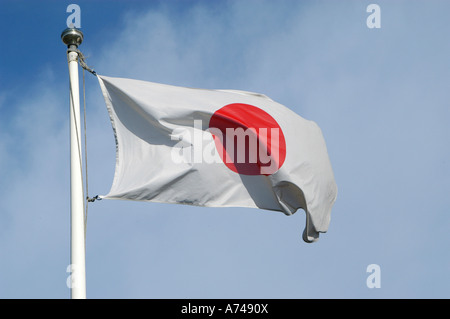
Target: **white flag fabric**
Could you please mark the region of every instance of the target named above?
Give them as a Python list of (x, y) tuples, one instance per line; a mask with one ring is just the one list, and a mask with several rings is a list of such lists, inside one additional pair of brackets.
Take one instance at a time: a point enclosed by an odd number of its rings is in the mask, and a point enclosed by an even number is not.
[(116, 165), (113, 183), (109, 193), (101, 198), (173, 203), (212, 207), (247, 207), (278, 211), (291, 215), (301, 208), (306, 212), (306, 225), (303, 234), (304, 241), (311, 242), (318, 240), (320, 232), (326, 232), (329, 226), (331, 210), (337, 195), (337, 189), (325, 142), (320, 129), (314, 122), (306, 120), (284, 106), (261, 94), (230, 90), (211, 90), (187, 88), (129, 79), (100, 76), (98, 77), (110, 117), (116, 141)]

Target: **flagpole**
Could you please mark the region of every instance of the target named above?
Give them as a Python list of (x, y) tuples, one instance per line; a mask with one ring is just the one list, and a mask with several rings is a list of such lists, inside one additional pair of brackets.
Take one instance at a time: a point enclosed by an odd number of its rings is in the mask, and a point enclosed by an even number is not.
[(70, 84), (70, 170), (71, 226), (71, 281), (70, 286), (72, 299), (86, 299), (85, 246), (84, 197), (83, 185), (82, 166), (80, 114), (79, 80), (78, 73), (78, 58), (77, 47), (82, 43), (83, 35), (81, 31), (75, 28), (66, 28), (61, 35), (61, 39), (68, 46), (68, 60)]

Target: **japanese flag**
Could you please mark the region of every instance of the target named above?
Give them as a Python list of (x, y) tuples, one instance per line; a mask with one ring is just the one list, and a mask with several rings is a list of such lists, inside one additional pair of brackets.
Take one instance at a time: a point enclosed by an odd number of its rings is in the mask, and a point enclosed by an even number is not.
[(314, 122), (306, 120), (284, 106), (263, 95), (249, 92), (228, 90), (210, 90), (179, 87), (130, 79), (108, 77), (98, 75), (99, 80), (111, 121), (116, 141), (116, 165), (113, 183), (109, 193), (101, 197), (107, 199), (121, 199), (195, 205), (213, 207), (247, 207), (278, 211), (291, 215), (301, 208), (306, 212), (306, 226), (302, 237), (307, 242), (317, 241), (320, 232), (328, 231), (331, 209), (336, 199), (337, 189), (325, 143), (320, 129)]

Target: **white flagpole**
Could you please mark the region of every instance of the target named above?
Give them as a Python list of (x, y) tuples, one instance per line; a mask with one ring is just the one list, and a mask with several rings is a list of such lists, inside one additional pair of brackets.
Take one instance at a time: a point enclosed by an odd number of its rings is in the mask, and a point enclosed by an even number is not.
[(83, 186), (82, 165), (80, 115), (79, 81), (78, 72), (78, 54), (76, 50), (83, 40), (83, 35), (81, 31), (75, 28), (69, 28), (64, 30), (61, 36), (62, 40), (68, 47), (68, 60), (70, 83), (70, 183), (71, 205), (71, 282), (70, 286), (72, 299), (86, 299), (86, 294), (85, 248), (84, 193)]

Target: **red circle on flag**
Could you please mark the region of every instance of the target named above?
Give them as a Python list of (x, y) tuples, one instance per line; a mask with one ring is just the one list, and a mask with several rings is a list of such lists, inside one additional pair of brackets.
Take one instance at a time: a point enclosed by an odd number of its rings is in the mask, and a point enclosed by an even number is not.
[(286, 142), (281, 128), (274, 118), (266, 112), (256, 106), (239, 103), (234, 103), (225, 106), (216, 111), (211, 118), (209, 124), (209, 131), (213, 135), (216, 148), (223, 162), (228, 168), (237, 173), (245, 175), (270, 175), (279, 170), (285, 161), (286, 153)]

